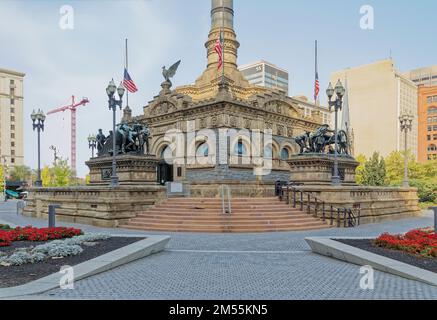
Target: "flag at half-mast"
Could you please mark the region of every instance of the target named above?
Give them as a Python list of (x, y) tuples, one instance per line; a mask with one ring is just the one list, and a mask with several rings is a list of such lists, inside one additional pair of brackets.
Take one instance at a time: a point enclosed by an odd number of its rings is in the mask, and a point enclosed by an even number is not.
[(219, 37), (217, 40), (214, 49), (218, 56), (218, 69), (220, 69), (222, 67), (223, 63), (223, 35), (221, 31)]
[(320, 87), (318, 69), (318, 63), (317, 59), (318, 59), (317, 55), (318, 55), (317, 45), (317, 41), (316, 39), (315, 46), (315, 77), (314, 96), (314, 101), (317, 102), (320, 91)]
[(123, 86), (129, 91), (127, 92), (134, 93), (138, 91), (138, 90), (135, 84), (131, 78), (126, 68), (125, 67), (124, 73)]

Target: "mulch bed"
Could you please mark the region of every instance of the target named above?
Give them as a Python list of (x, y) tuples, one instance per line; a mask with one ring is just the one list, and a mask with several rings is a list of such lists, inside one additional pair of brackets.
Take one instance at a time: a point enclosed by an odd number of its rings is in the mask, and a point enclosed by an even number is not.
[[(58, 273), (61, 267), (66, 265), (73, 266), (94, 258), (144, 239), (140, 237), (115, 237), (105, 240), (99, 240), (95, 246), (90, 246), (80, 245), (85, 250), (78, 255), (59, 259), (50, 259), (43, 262), (32, 264), (26, 264), (19, 266), (12, 266), (6, 267), (0, 266), (0, 288), (12, 287), (24, 284), (44, 277), (54, 273)], [(0, 251), (3, 252), (13, 251), (14, 249), (34, 246), (45, 243), (47, 242), (16, 241), (11, 244), (13, 245), (6, 247), (1, 247)]]
[(333, 240), (364, 250), (395, 260), (411, 265), (433, 272), (437, 273), (437, 258), (427, 258), (420, 256), (413, 255), (402, 251), (377, 247), (372, 244), (373, 239), (333, 239)]

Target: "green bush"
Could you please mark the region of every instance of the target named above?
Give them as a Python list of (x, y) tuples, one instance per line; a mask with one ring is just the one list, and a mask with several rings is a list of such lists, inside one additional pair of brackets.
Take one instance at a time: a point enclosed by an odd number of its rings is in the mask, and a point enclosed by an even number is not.
[(435, 203), (437, 199), (437, 183), (430, 181), (413, 179), (410, 183), (411, 186), (414, 187), (418, 188), (418, 193), (419, 201), (422, 202), (428, 202)]
[(1, 224), (0, 225), (0, 230), (10, 230), (11, 229), (9, 225)]

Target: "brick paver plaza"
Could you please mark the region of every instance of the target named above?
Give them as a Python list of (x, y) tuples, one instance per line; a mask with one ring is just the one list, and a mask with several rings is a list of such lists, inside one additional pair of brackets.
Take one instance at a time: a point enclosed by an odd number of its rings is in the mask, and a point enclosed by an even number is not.
[[(76, 282), (74, 291), (57, 289), (43, 294), (43, 298), (104, 299), (437, 299), (437, 288), (375, 270), (375, 290), (362, 290), (359, 285), (361, 277), (358, 266), (317, 255), (312, 253), (304, 240), (305, 236), (375, 236), (385, 231), (392, 232), (404, 232), (416, 227), (425, 227), (433, 225), (431, 213), (427, 212), (420, 217), (376, 224), (363, 225), (354, 229), (331, 229), (314, 231), (252, 234), (206, 234), (153, 232), (148, 234), (169, 234), (172, 238), (165, 251), (104, 273)], [(8, 223), (20, 225), (46, 226), (46, 221), (17, 216), (14, 210), (15, 203), (11, 201), (0, 206), (0, 223)], [(139, 232), (116, 229), (104, 229), (80, 225), (73, 225), (89, 232), (142, 234)]]

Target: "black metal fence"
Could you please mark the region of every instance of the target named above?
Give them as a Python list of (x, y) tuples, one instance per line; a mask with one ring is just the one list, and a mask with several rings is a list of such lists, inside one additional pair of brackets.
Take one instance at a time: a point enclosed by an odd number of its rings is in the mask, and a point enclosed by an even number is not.
[(327, 203), (308, 192), (303, 191), (298, 188), (299, 184), (289, 184), (282, 187), (281, 193), (279, 197), (281, 201), (285, 201), (294, 208), (297, 208), (301, 211), (320, 219), (323, 221), (329, 221), (329, 225), (335, 225), (338, 227), (355, 227), (360, 225), (361, 211), (361, 204), (354, 204), (352, 208), (341, 207), (343, 208), (337, 208), (332, 205)]

